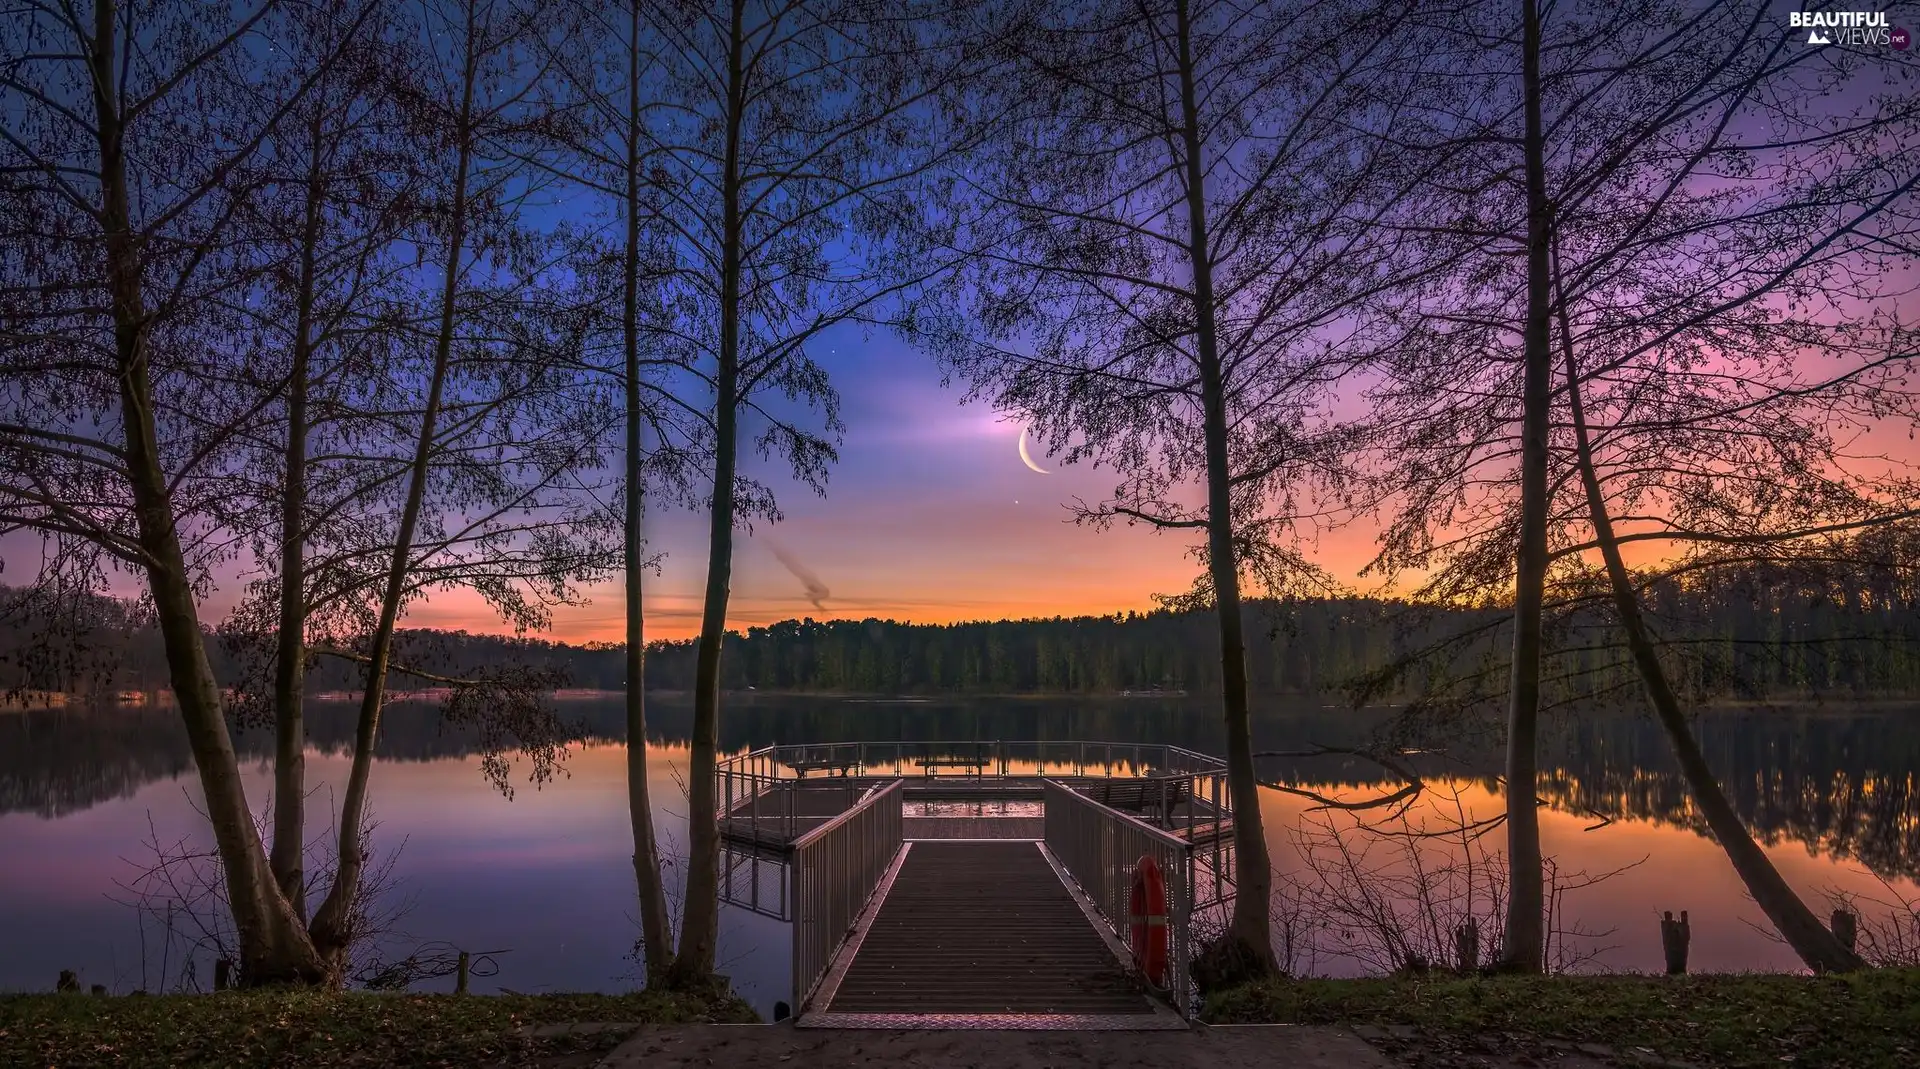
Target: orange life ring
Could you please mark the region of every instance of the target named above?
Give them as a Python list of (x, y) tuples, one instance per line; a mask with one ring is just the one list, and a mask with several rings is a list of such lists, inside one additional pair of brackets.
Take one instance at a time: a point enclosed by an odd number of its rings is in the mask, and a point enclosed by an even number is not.
[(1158, 987), (1167, 987), (1166, 975), (1168, 939), (1166, 894), (1163, 878), (1159, 867), (1150, 855), (1142, 855), (1135, 863), (1129, 903), (1129, 917), (1131, 929), (1131, 948), (1135, 962), (1147, 980)]

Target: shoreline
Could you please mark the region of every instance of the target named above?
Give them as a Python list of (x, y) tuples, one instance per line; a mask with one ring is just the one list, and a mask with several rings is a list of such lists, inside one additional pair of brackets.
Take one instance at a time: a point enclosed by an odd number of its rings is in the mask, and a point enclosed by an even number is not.
[[(855, 705), (895, 706), (990, 702), (1045, 703), (1168, 702), (1206, 705), (1220, 700), (1211, 692), (1174, 691), (1170, 692), (1135, 691), (1073, 692), (1068, 691), (984, 692), (952, 691), (896, 693), (748, 688), (722, 691), (728, 702), (751, 703), (761, 700), (838, 702)], [(1781, 713), (1789, 715), (1842, 715), (1920, 713), (1919, 694), (1910, 696), (1806, 696), (1746, 700), (1716, 699), (1692, 706), (1694, 712), (1711, 715)], [(64, 710), (87, 714), (126, 709), (169, 709), (177, 707), (169, 688), (145, 692), (123, 692), (106, 701), (78, 693), (31, 691), (23, 698), (0, 695), (0, 715)], [(1345, 710), (1382, 716), (1396, 712), (1397, 706), (1373, 705), (1356, 708), (1326, 700), (1323, 694), (1255, 693), (1255, 717), (1304, 710)], [(616, 702), (623, 700), (626, 691), (592, 688), (560, 688), (548, 693), (548, 699), (558, 704)], [(386, 705), (421, 704), (441, 701), (451, 692), (447, 687), (388, 692)], [(1640, 715), (1645, 711), (1639, 702), (1625, 702), (1615, 705), (1569, 710), (1575, 716)], [(321, 691), (307, 696), (307, 702), (331, 704), (359, 703), (362, 691)], [(649, 700), (690, 701), (694, 692), (680, 688), (647, 689)]]
[(1849, 1069), (1911, 1065), (1920, 970), (1888, 968), (1830, 977), (1782, 974), (1426, 975), (1341, 980), (1276, 978), (1210, 994), (1196, 1028), (1150, 1032), (1065, 1031), (797, 1030), (790, 1025), (762, 1025), (754, 1011), (732, 993), (692, 996), (649, 993), (450, 994), (339, 992), (267, 989), (141, 997), (0, 993), (0, 1062), (25, 1065), (112, 1064), (133, 1069), (189, 1065), (294, 1064), (322, 1069), (364, 1065), (660, 1069), (723, 1065), (749, 1069), (781, 1069), (802, 1064), (912, 1064), (937, 1069), (1037, 1069), (1068, 1064), (1138, 1069), (1247, 1069), (1276, 1064), (1374, 1069), (1409, 1065), (1511, 1069), (1549, 1065), (1625, 1065), (1744, 1069), (1793, 1064)]

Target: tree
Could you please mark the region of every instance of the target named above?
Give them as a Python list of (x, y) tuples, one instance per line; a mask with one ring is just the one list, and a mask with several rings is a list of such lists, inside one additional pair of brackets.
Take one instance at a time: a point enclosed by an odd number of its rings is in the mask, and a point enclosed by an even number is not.
[(1067, 460), (1112, 465), (1122, 478), (1109, 502), (1077, 505), (1076, 518), (1101, 527), (1117, 521), (1197, 534), (1202, 573), (1194, 591), (1176, 602), (1211, 606), (1216, 620), (1237, 868), (1232, 953), (1255, 975), (1276, 968), (1268, 915), (1271, 879), (1251, 743), (1243, 584), (1277, 597), (1324, 587), (1324, 578), (1289, 543), (1294, 522), (1313, 511), (1313, 490), (1341, 487), (1350, 431), (1331, 411), (1332, 386), (1371, 358), (1397, 331), (1378, 299), (1430, 271), (1413, 241), (1375, 223), (1403, 211), (1419, 165), (1395, 144), (1397, 107), (1417, 78), (1394, 73), (1410, 38), (1395, 36), (1406, 9), (1390, 4), (1317, 5), (1310, 19), (1292, 5), (1171, 0), (1133, 5), (1068, 5), (1045, 13), (1011, 39), (1012, 71), (981, 92), (975, 106), (999, 131), (961, 181), (976, 258), (945, 317), (922, 328), (973, 390), (1032, 424)]
[[(650, 22), (665, 65), (656, 121), (649, 123), (650, 157), (658, 161), (661, 220), (673, 233), (672, 321), (661, 334), (697, 372), (710, 398), (706, 431), (713, 448), (708, 561), (697, 664), (689, 778), (690, 854), (680, 945), (668, 979), (678, 985), (700, 984), (711, 975), (718, 920), (718, 835), (712, 786), (720, 703), (720, 672), (736, 525), (779, 517), (771, 492), (742, 472), (742, 437), (764, 458), (784, 460), (793, 479), (818, 491), (835, 456), (837, 397), (811, 352), (833, 328), (879, 321), (892, 301), (947, 265), (942, 256), (911, 258), (904, 237), (918, 231), (930, 200), (918, 195), (953, 147), (937, 133), (934, 94), (965, 52), (944, 30), (933, 5), (880, 3), (875, 0), (798, 0), (782, 4), (729, 0), (714, 4), (690, 1), (656, 8)], [(811, 408), (823, 412), (819, 431), (799, 422)]]
[[(601, 466), (604, 400), (575, 365), (587, 317), (572, 305), (557, 244), (529, 228), (521, 212), (543, 175), (526, 158), (545, 145), (545, 89), (552, 64), (539, 62), (541, 35), (552, 30), (539, 5), (451, 0), (427, 6), (419, 28), (427, 67), (444, 76), (408, 101), (447, 169), (434, 175), (431, 252), (438, 272), (433, 319), (422, 328), (429, 351), (398, 514), (385, 534), (375, 622), (368, 637), (361, 707), (339, 823), (335, 878), (310, 924), (315, 944), (336, 963), (353, 938), (354, 907), (366, 865), (362, 830), (375, 747), (400, 614), (422, 592), (471, 583), (511, 620), (526, 626), (545, 622), (545, 601), (569, 599), (574, 581), (605, 575), (614, 556), (602, 540), (609, 518), (584, 489), (583, 475)], [(457, 687), (452, 713), (506, 720), (523, 741), (549, 745), (554, 731), (538, 704), (549, 679), (487, 672), (478, 680), (440, 679)]]
[[(0, 283), (1, 436), (0, 524), (83, 544), (144, 575), (222, 862), (247, 983), (318, 979), (326, 972), (293, 907), (275, 882), (245, 796), (199, 619), (194, 587), (220, 541), (208, 538), (228, 487), (221, 464), (257, 398), (223, 396), (203, 388), (207, 369), (233, 354), (220, 335), (228, 322), (208, 299), (239, 266), (227, 240), (253, 189), (235, 179), (271, 133), (339, 58), (339, 48), (314, 56), (253, 56), (248, 42), (274, 24), (272, 2), (222, 20), (171, 6), (134, 16), (112, 0), (97, 0), (87, 21), (75, 6), (33, 2), (9, 19), (0, 44), (0, 84), (14, 101), (0, 130), (0, 200), (7, 275)], [(370, 8), (352, 10), (338, 41), (351, 40)]]
[(281, 44), (295, 54), (343, 53), (268, 137), (260, 159), (246, 174), (260, 189), (241, 221), (259, 235), (255, 285), (236, 288), (242, 298), (225, 298), (250, 331), (257, 353), (284, 353), (286, 360), (247, 366), (244, 389), (282, 407), (280, 419), (238, 435), (247, 465), (282, 476), (237, 499), (233, 528), (252, 534), (255, 560), (277, 562), (222, 631), (229, 645), (261, 651), (247, 677), (226, 680), (237, 699), (228, 712), (246, 719), (270, 718), (275, 734), (271, 867), (282, 892), (303, 919), (307, 912), (304, 681), (312, 652), (359, 630), (355, 602), (371, 588), (367, 569), (348, 566), (370, 513), (384, 506), (405, 466), (390, 451), (400, 434), (406, 342), (393, 313), (411, 296), (402, 280), (412, 264), (400, 245), (418, 236), (425, 183), (390, 74), (391, 54), (402, 45), (397, 20), (382, 12), (348, 40), (338, 39), (349, 27), (330, 11), (293, 7), (287, 15)]
[[(1606, 549), (1609, 511), (1637, 527), (1628, 542), (1751, 546), (1903, 514), (1886, 506), (1912, 490), (1851, 476), (1832, 421), (1893, 412), (1888, 382), (1900, 331), (1859, 312), (1880, 269), (1907, 247), (1911, 169), (1898, 163), (1911, 148), (1911, 109), (1885, 101), (1836, 107), (1834, 90), (1861, 61), (1804, 48), (1758, 10), (1730, 4), (1645, 3), (1627, 12), (1558, 9), (1539, 31), (1538, 77), (1523, 76), (1519, 98), (1542, 117), (1518, 142), (1543, 156), (1545, 206), (1553, 246), (1563, 366), (1583, 379), (1554, 390), (1547, 442), (1545, 608), (1565, 635), (1592, 634), (1591, 607), (1608, 600), (1700, 805), (1765, 911), (1814, 968), (1843, 967), (1835, 943), (1779, 880), (1720, 796), (1653, 657), (1644, 620), (1622, 598), (1626, 562), (1615, 558), (1597, 578), (1582, 556)], [(1382, 561), (1418, 568), (1441, 563), (1426, 593), (1447, 600), (1475, 597), (1508, 580), (1510, 555), (1533, 533), (1527, 506), (1540, 498), (1513, 480), (1515, 410), (1539, 396), (1504, 369), (1523, 362), (1532, 377), (1540, 350), (1539, 201), (1502, 199), (1513, 169), (1498, 156), (1514, 109), (1495, 93), (1480, 125), (1487, 159), (1462, 154), (1480, 180), (1457, 179), (1446, 194), (1462, 196), (1452, 232), (1485, 242), (1485, 265), (1429, 325), (1428, 350), (1415, 349), (1374, 399), (1397, 419), (1413, 413), (1393, 475), (1410, 488)], [(1597, 431), (1600, 454), (1578, 440), (1575, 397), (1602, 398), (1610, 417)], [(1581, 658), (1608, 650), (1617, 634), (1545, 656)], [(1831, 376), (1811, 375), (1803, 361), (1812, 352), (1841, 358)], [(1518, 709), (1523, 668), (1517, 634), (1509, 701)], [(1528, 251), (1525, 279), (1500, 265), (1520, 248)], [(1516, 904), (1508, 936), (1531, 923)], [(1510, 803), (1533, 793), (1509, 778)], [(1851, 308), (1838, 321), (1808, 309)], [(1506, 310), (1518, 305), (1530, 313), (1522, 325)]]
[(1537, 731), (1540, 708), (1542, 620), (1548, 559), (1548, 443), (1551, 384), (1549, 266), (1550, 214), (1546, 189), (1545, 134), (1542, 114), (1541, 23), (1537, 0), (1523, 0), (1522, 72), (1524, 107), (1523, 149), (1526, 214), (1526, 295), (1523, 351), (1520, 510), (1514, 603), (1514, 630), (1505, 780), (1508, 884), (1502, 965), (1519, 971), (1538, 972), (1544, 968), (1546, 937), (1542, 859), (1537, 814)]
[[(1849, 80), (1874, 75), (1848, 56), (1826, 61), (1758, 18), (1729, 5), (1702, 18), (1725, 49), (1708, 57), (1654, 45), (1638, 55), (1640, 69), (1680, 87), (1663, 110), (1646, 115), (1643, 94), (1603, 112), (1610, 98), (1595, 92), (1593, 109), (1622, 132), (1606, 151), (1592, 154), (1556, 217), (1556, 321), (1579, 494), (1591, 533), (1568, 552), (1599, 551), (1607, 594), (1653, 713), (1671, 742), (1696, 806), (1762, 911), (1811, 970), (1854, 970), (1864, 963), (1809, 910), (1747, 831), (1706, 762), (1662, 659), (1621, 545), (1652, 542), (1680, 555), (1663, 570), (1696, 570), (1838, 548), (1827, 536), (1911, 521), (1919, 485), (1850, 454), (1840, 438), (1858, 417), (1920, 423), (1920, 402), (1905, 379), (1919, 354), (1910, 325), (1873, 307), (1918, 234), (1912, 149), (1920, 137), (1920, 110), (1904, 100), (1881, 100), (1842, 108), (1806, 106)], [(1767, 174), (1766, 187), (1702, 190), (1706, 175)], [(1631, 299), (1643, 314), (1624, 321), (1611, 312)], [(1636, 530), (1623, 537), (1615, 513)]]
[(670, 311), (662, 302), (672, 279), (673, 230), (661, 213), (661, 147), (650, 138), (652, 115), (663, 107), (654, 82), (662, 72), (659, 47), (644, 0), (629, 0), (623, 12), (603, 12), (597, 4), (581, 4), (556, 56), (569, 91), (557, 130), (567, 177), (612, 206), (617, 235), (612, 241), (582, 240), (579, 269), (596, 295), (593, 304), (619, 310), (600, 318), (595, 336), (604, 337), (615, 354), (595, 367), (619, 385), (622, 397), (622, 554), (625, 588), (624, 692), (629, 813), (645, 966), (649, 984), (660, 983), (673, 957), (672, 918), (664, 888), (648, 773), (646, 698), (645, 574), (656, 563), (647, 556), (645, 521), (650, 493), (676, 503), (687, 502), (702, 443), (703, 413), (682, 400), (685, 344), (674, 336)]

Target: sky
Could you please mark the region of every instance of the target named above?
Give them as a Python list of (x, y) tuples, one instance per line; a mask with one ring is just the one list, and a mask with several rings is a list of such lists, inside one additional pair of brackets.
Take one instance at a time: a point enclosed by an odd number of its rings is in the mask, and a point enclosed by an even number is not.
[[(742, 629), (790, 618), (839, 619), (885, 618), (922, 622), (1102, 614), (1155, 608), (1154, 595), (1184, 592), (1197, 574), (1192, 532), (1158, 533), (1119, 525), (1104, 533), (1072, 524), (1066, 507), (1076, 496), (1095, 503), (1109, 496), (1117, 480), (1111, 470), (1060, 464), (1031, 439), (1029, 447), (1046, 476), (1026, 468), (1018, 452), (1021, 425), (1003, 420), (985, 403), (962, 404), (964, 385), (943, 386), (934, 360), (886, 335), (850, 327), (828, 337), (816, 353), (841, 395), (845, 436), (824, 497), (779, 476), (779, 467), (757, 462), (750, 472), (774, 483), (785, 521), (769, 529), (761, 525), (737, 540), (728, 627)], [(650, 515), (652, 549), (666, 554), (659, 577), (650, 576), (645, 604), (649, 639), (679, 639), (697, 634), (706, 568), (707, 513), (681, 510)], [(625, 601), (619, 580), (587, 590), (589, 604), (557, 608), (548, 638), (571, 642), (623, 640)], [(492, 632), (506, 630), (489, 609), (471, 594), (452, 592), (411, 608), (405, 625)], [(1322, 565), (1350, 584), (1373, 550), (1371, 527), (1325, 534), (1314, 549)], [(775, 546), (825, 584), (824, 610), (813, 606), (804, 583), (780, 562)]]
[[(1195, 578), (1194, 532), (1157, 533), (1140, 526), (1098, 531), (1072, 524), (1065, 505), (1078, 497), (1094, 503), (1108, 497), (1117, 479), (1113, 471), (1064, 465), (1033, 446), (1048, 475), (1029, 470), (1016, 450), (1022, 428), (981, 403), (963, 404), (961, 386), (943, 387), (933, 360), (886, 334), (848, 327), (827, 335), (812, 353), (827, 369), (842, 398), (845, 435), (824, 497), (779, 476), (777, 467), (749, 457), (746, 471), (775, 485), (786, 520), (739, 534), (727, 626), (742, 629), (789, 618), (844, 619), (884, 618), (929, 622), (1111, 613), (1153, 608), (1155, 595), (1185, 591)], [(706, 514), (680, 509), (651, 516), (651, 549), (664, 555), (661, 574), (649, 577), (646, 607), (649, 638), (680, 640), (697, 632), (706, 567)], [(585, 603), (560, 607), (544, 637), (573, 642), (623, 639), (624, 596), (619, 579), (584, 590)], [(1362, 523), (1310, 536), (1305, 549), (1333, 578), (1365, 593), (1380, 585), (1357, 574), (1374, 552), (1375, 526)], [(410, 607), (404, 625), (499, 632), (509, 628), (470, 592), (446, 592)], [(228, 610), (240, 584), (232, 581), (203, 604), (203, 619), (212, 624)], [(0, 539), (0, 554), (27, 572), (33, 552), (29, 538)], [(827, 589), (819, 605), (777, 553), (802, 566)], [(1920, 458), (1920, 448), (1903, 434), (1890, 444), (1897, 464)], [(115, 583), (116, 593), (134, 593), (138, 584)]]

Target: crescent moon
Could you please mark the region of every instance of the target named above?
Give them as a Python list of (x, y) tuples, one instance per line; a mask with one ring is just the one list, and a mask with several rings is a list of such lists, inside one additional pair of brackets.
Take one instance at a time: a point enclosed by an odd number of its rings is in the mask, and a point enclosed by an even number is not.
[(1027, 430), (1023, 426), (1019, 440), (1018, 447), (1020, 456), (1025, 465), (1033, 471), (1042, 475), (1051, 474), (1048, 470), (1042, 468), (1034, 461), (1029, 452), (1027, 442)]

